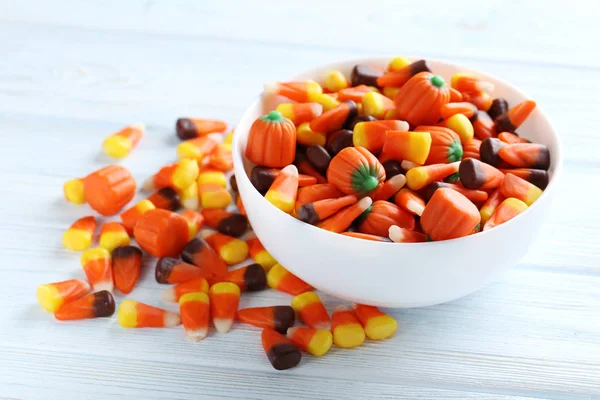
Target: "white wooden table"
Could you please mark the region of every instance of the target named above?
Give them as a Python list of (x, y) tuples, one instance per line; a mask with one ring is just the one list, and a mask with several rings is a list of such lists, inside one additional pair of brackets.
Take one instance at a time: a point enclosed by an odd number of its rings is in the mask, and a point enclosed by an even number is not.
[[(459, 0), (423, 3), (412, 1), (326, 1), (278, 2), (268, 1), (122, 0), (118, 1), (58, 0), (50, 1), (1, 0), (0, 5), (0, 271), (0, 397), (34, 399), (127, 397), (148, 399), (249, 398), (442, 398), (475, 399), (536, 398), (600, 398), (600, 216), (598, 201), (600, 134), (600, 55), (598, 13), (584, 1), (540, 2)], [(523, 261), (504, 279), (458, 301), (430, 308), (390, 311), (401, 323), (395, 338), (350, 351), (335, 349), (319, 360), (309, 357), (297, 369), (276, 373), (264, 357), (257, 329), (236, 325), (228, 335), (213, 335), (197, 345), (186, 340), (181, 329), (125, 331), (117, 325), (116, 318), (60, 323), (37, 305), (34, 288), (41, 283), (82, 276), (77, 254), (66, 251), (59, 242), (64, 229), (77, 218), (90, 212), (87, 206), (76, 207), (63, 202), (61, 188), (64, 181), (84, 174), (110, 162), (99, 150), (104, 136), (130, 122), (145, 121), (149, 133), (124, 163), (140, 181), (174, 157), (174, 122), (178, 116), (206, 116), (235, 122), (266, 81), (283, 79), (310, 66), (345, 58), (380, 53), (440, 58), (465, 63), (517, 84), (551, 115), (563, 139), (566, 160), (561, 188), (540, 238)], [(150, 266), (130, 298), (163, 306)], [(289, 303), (289, 296), (268, 291), (245, 297), (241, 306)], [(339, 301), (325, 297), (332, 308)]]

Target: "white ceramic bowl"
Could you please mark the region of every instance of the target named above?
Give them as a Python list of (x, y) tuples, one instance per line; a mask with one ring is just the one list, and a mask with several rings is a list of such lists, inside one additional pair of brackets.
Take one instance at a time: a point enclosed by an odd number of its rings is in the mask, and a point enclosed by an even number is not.
[[(287, 269), (319, 290), (349, 301), (373, 305), (404, 308), (426, 306), (450, 301), (474, 292), (514, 266), (525, 253), (538, 233), (556, 190), (556, 181), (562, 165), (562, 155), (558, 137), (548, 118), (538, 106), (517, 132), (531, 141), (547, 145), (551, 153), (550, 183), (540, 198), (525, 212), (508, 222), (491, 230), (458, 239), (438, 242), (401, 244), (372, 242), (331, 233), (300, 221), (274, 207), (254, 188), (248, 177), (253, 165), (243, 156), (249, 129), (255, 119), (264, 113), (262, 101), (258, 99), (245, 112), (235, 131), (233, 146), (233, 153), (237, 183), (249, 219), (255, 232), (267, 250)], [(391, 58), (381, 57), (350, 60), (324, 66), (299, 74), (289, 80), (322, 80), (325, 73), (332, 69), (339, 69), (348, 76), (354, 64), (362, 64), (384, 68)], [(512, 106), (528, 97), (506, 82), (473, 70), (495, 85), (494, 97), (504, 97)], [(446, 62), (429, 60), (428, 65), (433, 72), (444, 77), (448, 83), (452, 74), (470, 69)]]

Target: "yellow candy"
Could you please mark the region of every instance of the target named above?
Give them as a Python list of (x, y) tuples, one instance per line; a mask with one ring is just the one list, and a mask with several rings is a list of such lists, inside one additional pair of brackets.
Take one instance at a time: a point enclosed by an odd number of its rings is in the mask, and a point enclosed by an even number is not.
[(219, 185), (225, 188), (227, 185), (227, 180), (225, 175), (222, 171), (216, 170), (208, 170), (204, 171), (200, 171), (197, 182), (199, 186), (200, 185), (208, 183), (214, 183)]
[(332, 92), (336, 92), (349, 87), (350, 86), (348, 81), (342, 72), (338, 70), (331, 70), (326, 76), (324, 82), (324, 86), (328, 91)]
[(315, 145), (325, 146), (326, 142), (326, 134), (315, 132), (310, 129), (310, 122), (306, 122), (301, 124), (297, 128), (297, 142), (302, 145), (306, 146), (310, 146)]
[(388, 65), (387, 68), (388, 71), (397, 71), (411, 64), (410, 60), (404, 57), (400, 56), (393, 58)]
[(224, 188), (218, 185), (214, 184), (205, 184), (198, 186), (199, 196), (201, 206), (205, 208), (225, 208), (231, 203), (232, 199), (231, 194)]
[(198, 164), (195, 160), (191, 159), (183, 159), (179, 161), (178, 165), (173, 174), (172, 179), (173, 184), (176, 188), (183, 189), (188, 188), (197, 178), (199, 174), (199, 169)]
[(84, 186), (83, 179), (73, 179), (64, 183), (63, 188), (64, 195), (66, 200), (75, 204), (81, 205), (85, 203), (84, 192)]
[(201, 234), (206, 241), (219, 255), (228, 265), (234, 265), (240, 263), (248, 258), (249, 248), (246, 242), (240, 239), (236, 238), (220, 233), (216, 233), (212, 231), (205, 231)]
[(471, 122), (465, 115), (461, 114), (455, 114), (446, 120), (445, 123), (447, 127), (455, 132), (459, 135), (461, 143), (465, 144), (472, 140), (474, 136), (474, 130), (473, 126)]
[(337, 347), (346, 348), (352, 348), (360, 346), (365, 341), (365, 332), (353, 311), (344, 306), (339, 306), (334, 312), (332, 316), (333, 336), (333, 342)]
[(183, 190), (179, 192), (180, 201), (183, 208), (191, 210), (195, 210), (198, 209), (199, 203), (198, 185), (197, 182), (193, 182), (188, 188)]
[(402, 88), (390, 86), (387, 86), (383, 88), (383, 94), (387, 97), (393, 100), (395, 96), (400, 90)]
[(323, 112), (328, 111), (336, 107), (341, 104), (341, 102), (330, 95), (321, 93), (321, 94), (314, 95), (310, 97), (310, 101), (318, 103), (322, 105), (323, 107)]
[(363, 96), (362, 101), (362, 110), (361, 114), (365, 115), (369, 115), (374, 117), (378, 119), (382, 119), (385, 115), (388, 110), (395, 109), (394, 103), (392, 102), (384, 96), (378, 93), (373, 91), (374, 92), (369, 92)]

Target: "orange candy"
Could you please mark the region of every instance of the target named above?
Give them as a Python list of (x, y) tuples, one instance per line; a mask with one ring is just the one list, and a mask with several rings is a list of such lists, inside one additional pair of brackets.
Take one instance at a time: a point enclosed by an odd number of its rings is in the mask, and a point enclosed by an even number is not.
[(69, 320), (76, 320), (94, 318), (108, 317), (113, 315), (115, 310), (115, 303), (112, 295), (109, 291), (104, 290), (89, 294), (83, 297), (63, 305), (54, 314), (55, 318), (62, 321)]
[(185, 219), (179, 215), (170, 211), (161, 209), (153, 209), (144, 213), (134, 227), (134, 236), (139, 246), (144, 250), (156, 257), (174, 256), (178, 256), (188, 241), (189, 235), (189, 231), (187, 223)]
[(342, 232), (341, 235), (342, 235), (359, 239), (374, 241), (383, 242), (391, 242), (389, 241), (391, 240), (386, 237), (373, 235), (359, 232), (350, 232), (346, 231), (348, 232)]
[(399, 174), (392, 177), (385, 182), (377, 188), (371, 196), (374, 201), (383, 200), (387, 200), (396, 194), (406, 183), (406, 178), (403, 174)]
[(260, 264), (256, 263), (245, 266), (232, 271), (229, 271), (225, 277), (219, 279), (225, 282), (235, 283), (240, 289), (242, 291), (259, 291), (265, 289), (267, 286), (265, 269)]
[(355, 125), (353, 131), (353, 142), (354, 146), (360, 146), (365, 148), (371, 152), (376, 153), (380, 152), (383, 147), (385, 140), (387, 131), (408, 131), (409, 127), (408, 123), (404, 121), (392, 120), (385, 120), (383, 121), (376, 121), (360, 122)]
[(192, 240), (196, 235), (204, 223), (204, 219), (203, 215), (195, 211), (191, 210), (185, 210), (180, 214), (185, 220), (188, 225), (189, 235), (188, 240)]
[(529, 182), (515, 175), (507, 173), (500, 187), (501, 193), (507, 198), (513, 197), (524, 202), (526, 205), (530, 206), (542, 195), (542, 190)]
[(510, 220), (526, 210), (529, 207), (524, 202), (515, 198), (507, 198), (498, 206), (490, 218), (485, 224), (483, 228), (484, 231), (491, 229)]
[(545, 145), (532, 143), (516, 143), (503, 146), (498, 152), (499, 157), (514, 167), (523, 168), (529, 168), (547, 170), (550, 165), (550, 154), (548, 149)]
[(121, 166), (117, 165), (110, 165), (92, 173), (84, 178), (84, 191), (85, 201), (97, 212), (105, 216), (113, 215), (120, 211), (135, 195), (136, 187), (135, 181), (128, 170)]
[(240, 288), (235, 284), (228, 282), (221, 282), (215, 284), (210, 288), (211, 312), (213, 324), (219, 333), (224, 333), (228, 332), (232, 325), (234, 320), (239, 303), (240, 297)]
[(343, 197), (332, 199), (325, 199), (310, 203), (305, 204), (298, 209), (297, 214), (298, 219), (308, 223), (313, 224), (334, 214), (343, 208), (356, 203), (358, 199), (353, 195), (349, 195)]
[(263, 330), (261, 336), (263, 348), (272, 366), (277, 370), (285, 370), (294, 367), (300, 363), (302, 355), (298, 349), (285, 337), (272, 329), (267, 328)]
[(69, 229), (63, 234), (62, 241), (65, 248), (76, 251), (83, 251), (90, 247), (96, 227), (96, 219), (92, 216), (88, 216), (79, 219), (73, 223)]
[(160, 189), (155, 192), (147, 198), (156, 208), (174, 211), (178, 210), (181, 206), (177, 192), (172, 188), (167, 187)]
[(200, 278), (211, 278), (213, 275), (209, 269), (199, 267), (171, 257), (162, 257), (156, 262), (155, 273), (155, 278), (158, 283), (165, 284), (176, 284), (188, 282)]
[(236, 319), (241, 322), (262, 328), (269, 328), (281, 333), (285, 333), (289, 327), (293, 325), (295, 321), (295, 313), (291, 306), (270, 306), (266, 307), (259, 307), (242, 309), (237, 311), (236, 315)]
[(180, 313), (182, 322), (188, 338), (193, 341), (198, 341), (205, 338), (208, 332), (208, 327), (210, 315), (210, 305), (209, 298), (206, 293), (200, 292), (186, 293), (179, 299)]
[(198, 267), (219, 277), (225, 276), (227, 272), (227, 266), (214, 249), (210, 247), (204, 239), (198, 237), (186, 244), (181, 253), (181, 258), (186, 262), (193, 264)]
[[(198, 163), (195, 159), (183, 158), (179, 162), (167, 165), (163, 167), (155, 174), (150, 177), (144, 182), (143, 187), (144, 191), (151, 191), (164, 188), (171, 188), (177, 191), (182, 191), (186, 189), (197, 180), (199, 173), (199, 168)], [(156, 208), (161, 208), (155, 204)]]
[(205, 119), (187, 118), (179, 118), (176, 123), (176, 132), (178, 137), (182, 140), (187, 140), (202, 136), (215, 132), (223, 132), (227, 129), (227, 125), (225, 122), (218, 120)]
[(113, 289), (113, 278), (110, 252), (102, 248), (89, 249), (81, 255), (81, 264), (88, 280), (94, 291), (106, 290), (112, 293)]
[(424, 210), (420, 221), (422, 229), (426, 233), (435, 241), (451, 239), (469, 235), (480, 222), (480, 216), (479, 211), (475, 205), (464, 196), (458, 192), (449, 188), (439, 188), (433, 195), (427, 204)]
[(463, 160), (460, 164), (459, 171), (460, 181), (463, 186), (469, 189), (479, 189), (483, 190), (488, 189), (493, 189), (499, 187), (504, 178), (504, 174), (493, 166), (475, 159), (468, 159)]
[(479, 139), (482, 140), (496, 136), (496, 128), (494, 122), (488, 114), (484, 111), (479, 110), (471, 119), (472, 124), (474, 131), (475, 136)]
[(409, 189), (403, 187), (394, 197), (394, 203), (405, 210), (415, 215), (421, 216), (425, 207), (425, 201), (418, 195)]
[(292, 121), (295, 125), (299, 125), (305, 122), (309, 122), (322, 114), (323, 110), (323, 105), (316, 103), (285, 103), (277, 106), (276, 110), (282, 114), (286, 118)]
[(201, 277), (182, 283), (178, 284), (168, 288), (163, 292), (162, 297), (163, 300), (169, 302), (178, 302), (179, 300), (184, 294), (196, 292), (200, 292), (209, 293), (209, 286), (208, 282), (205, 278)]
[(102, 225), (99, 241), (99, 246), (108, 250), (111, 251), (116, 248), (122, 246), (128, 246), (130, 243), (130, 238), (128, 232), (122, 224), (118, 222), (109, 222)]
[(120, 215), (123, 225), (129, 235), (132, 235), (135, 225), (145, 212), (157, 208), (149, 199), (144, 199), (132, 207), (126, 210), (122, 213)]
[(357, 115), (357, 109), (356, 105), (353, 101), (349, 100), (341, 103), (341, 104), (330, 110), (325, 112), (310, 122), (310, 129), (315, 132), (326, 133), (330, 133), (341, 129), (346, 122), (347, 121), (353, 118)]
[(80, 279), (72, 279), (64, 281), (39, 285), (37, 288), (36, 295), (39, 303), (46, 311), (53, 312), (57, 310), (63, 305), (80, 298), (87, 294), (91, 288), (89, 284), (85, 281)]
[(315, 292), (306, 292), (297, 296), (292, 299), (291, 306), (305, 324), (312, 328), (323, 330), (331, 330), (331, 319), (319, 297)]
[(361, 221), (358, 227), (360, 232), (380, 236), (387, 236), (390, 226), (397, 225), (404, 228), (412, 230), (415, 228), (415, 219), (413, 215), (394, 204), (387, 201), (380, 200), (373, 203), (371, 207), (365, 211), (361, 217)]
[(161, 327), (173, 327), (181, 324), (181, 319), (179, 314), (171, 312), (142, 303), (128, 299), (126, 299), (120, 303), (118, 314), (118, 321), (121, 326), (125, 328), (137, 328), (152, 327), (156, 328)]
[(141, 268), (142, 258), (142, 253), (140, 249), (134, 246), (123, 246), (115, 248), (112, 252), (112, 263), (114, 284), (122, 293), (127, 294), (131, 292), (139, 277)]
[(281, 210), (287, 213), (291, 213), (294, 209), (298, 187), (298, 171), (295, 165), (288, 165), (279, 172), (274, 181), (265, 195), (265, 199)]
[(240, 214), (226, 211), (225, 210), (214, 208), (216, 209), (204, 209), (200, 212), (204, 219), (206, 226), (213, 228), (224, 234), (235, 237), (241, 236), (248, 228), (248, 221), (246, 217)]
[(388, 233), (389, 237), (393, 242), (398, 243), (406, 243), (427, 242), (428, 240), (426, 235), (422, 233), (403, 228), (394, 225), (389, 228)]
[(310, 186), (299, 188), (297, 193), (296, 206), (295, 204), (296, 211), (304, 204), (310, 203), (321, 200), (342, 197), (344, 194), (331, 184), (326, 183), (324, 184), (317, 184)]
[(276, 290), (290, 294), (295, 296), (303, 293), (312, 290), (311, 286), (288, 271), (282, 266), (279, 264), (275, 264), (269, 271), (267, 275), (267, 282), (268, 286)]
[(340, 233), (346, 230), (352, 223), (356, 219), (366, 210), (371, 206), (373, 200), (369, 197), (364, 197), (358, 202), (339, 211), (335, 214), (324, 220), (319, 222), (317, 226), (323, 229), (336, 233)]
[(526, 100), (511, 108), (506, 112), (496, 118), (495, 122), (496, 128), (499, 132), (513, 132), (523, 123), (536, 107), (536, 103), (531, 100)]
[(450, 90), (441, 77), (428, 72), (420, 72), (409, 79), (401, 88), (394, 98), (398, 119), (405, 120), (413, 125), (432, 125), (438, 122), (441, 116), (441, 109), (446, 103), (450, 102)]

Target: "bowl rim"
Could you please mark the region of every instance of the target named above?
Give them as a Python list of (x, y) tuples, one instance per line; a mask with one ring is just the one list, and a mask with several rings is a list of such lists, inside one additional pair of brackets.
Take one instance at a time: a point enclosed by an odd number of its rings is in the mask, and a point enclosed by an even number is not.
[[(562, 175), (563, 161), (562, 142), (547, 113), (536, 103), (536, 110), (552, 129), (548, 132), (554, 139), (556, 143), (556, 152), (550, 155), (554, 169), (547, 186), (534, 204), (541, 200), (549, 201), (551, 195), (556, 189), (558, 177)], [(287, 81), (302, 79), (308, 80), (299, 76), (311, 75), (314, 81), (325, 70), (339, 68), (340, 64), (351, 65), (390, 62), (395, 56), (390, 55), (344, 59), (314, 67), (296, 74)], [(473, 72), (484, 77), (490, 78), (508, 87), (521, 97), (530, 98), (522, 91), (512, 84), (496, 76), (455, 63), (440, 59), (409, 56), (404, 57), (413, 62), (422, 59), (462, 70), (466, 72)], [(407, 246), (425, 246), (434, 247), (458, 241), (478, 240), (472, 238), (481, 237), (485, 234), (489, 235), (492, 230), (486, 231), (482, 230), (474, 234), (462, 237), (439, 241), (416, 242), (404, 243), (370, 241), (372, 246), (393, 244)], [(243, 178), (254, 188), (244, 168), (244, 157), (240, 149), (240, 136), (233, 134), (233, 149), (234, 171), (241, 169)], [(275, 207), (261, 195), (264, 204), (271, 207), (275, 210), (284, 214), (289, 218), (291, 223), (300, 222), (309, 229), (317, 229), (331, 235), (343, 236), (348, 240), (359, 240), (363, 243), (369, 241), (324, 230), (313, 225), (305, 223)], [(523, 212), (510, 220), (493, 228), (495, 232), (506, 230), (514, 221), (527, 214), (532, 205)], [(245, 120), (251, 109), (262, 104), (262, 92), (245, 110), (238, 122)]]

